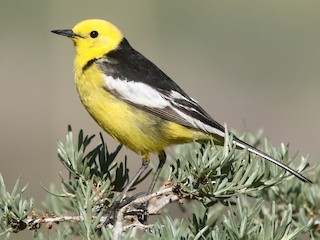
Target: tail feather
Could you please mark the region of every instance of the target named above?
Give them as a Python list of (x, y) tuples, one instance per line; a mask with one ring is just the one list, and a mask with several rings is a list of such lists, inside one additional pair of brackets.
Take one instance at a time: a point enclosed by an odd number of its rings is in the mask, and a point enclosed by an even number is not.
[(234, 139), (233, 142), (235, 145), (243, 149), (247, 149), (248, 151), (257, 155), (275, 164), (280, 167), (289, 172), (293, 175), (298, 178), (302, 181), (305, 182), (312, 183), (312, 181), (305, 177), (301, 174), (288, 166), (282, 163), (270, 156), (259, 150), (244, 142), (239, 139)]

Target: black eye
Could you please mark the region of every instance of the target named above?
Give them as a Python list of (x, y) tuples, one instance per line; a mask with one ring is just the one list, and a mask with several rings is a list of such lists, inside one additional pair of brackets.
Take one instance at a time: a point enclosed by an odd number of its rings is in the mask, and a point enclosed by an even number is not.
[(90, 34), (91, 38), (96, 38), (98, 36), (98, 32), (96, 31), (91, 31)]

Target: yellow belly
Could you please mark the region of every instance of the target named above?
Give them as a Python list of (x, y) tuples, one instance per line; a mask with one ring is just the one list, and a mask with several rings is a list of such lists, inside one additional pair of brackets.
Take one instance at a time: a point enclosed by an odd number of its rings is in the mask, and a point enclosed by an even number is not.
[(150, 152), (156, 152), (158, 153), (168, 146), (174, 144), (178, 144), (185, 143), (200, 139), (210, 139), (208, 135), (200, 131), (194, 129), (190, 129), (183, 126), (163, 119), (153, 114), (149, 113), (130, 105), (125, 102), (118, 99), (103, 88), (103, 79), (99, 70), (94, 65), (83, 73), (77, 74), (75, 80), (80, 99), (90, 114), (101, 127), (109, 134), (116, 139), (122, 144), (128, 147), (139, 154), (147, 154)]

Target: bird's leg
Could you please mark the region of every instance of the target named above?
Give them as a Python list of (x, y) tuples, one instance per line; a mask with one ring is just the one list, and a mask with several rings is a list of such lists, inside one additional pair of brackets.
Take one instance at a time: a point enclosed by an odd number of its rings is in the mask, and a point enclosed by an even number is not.
[[(164, 151), (160, 151), (158, 155), (159, 159), (159, 164), (157, 169), (150, 186), (149, 187), (148, 193), (151, 193), (153, 190), (158, 178), (163, 167), (166, 161), (166, 155)], [(149, 202), (144, 202), (140, 207), (143, 211), (144, 212), (143, 214), (138, 216), (138, 220), (143, 224), (147, 224), (148, 210), (148, 206)]]
[(117, 200), (122, 200), (133, 185), (136, 181), (147, 168), (149, 165), (150, 161), (149, 154), (146, 154), (142, 156), (142, 164), (140, 168), (137, 172), (136, 174), (131, 181), (128, 182), (128, 183), (122, 192), (117, 198)]
[[(148, 166), (150, 162), (150, 159), (148, 154), (146, 154), (142, 156), (142, 165), (134, 177), (127, 185), (119, 196), (117, 197), (115, 202), (121, 202), (125, 196), (132, 186), (143, 172), (145, 171)], [(149, 193), (154, 190), (153, 189), (156, 183), (160, 173), (166, 161), (166, 155), (164, 151), (160, 151), (158, 155), (159, 159), (159, 164), (155, 174), (151, 183), (148, 190), (148, 194)]]
[(159, 152), (158, 156), (159, 160), (159, 164), (157, 168), (156, 172), (154, 176), (148, 191), (149, 193), (153, 191), (154, 187), (161, 172), (162, 168), (164, 165), (166, 161), (166, 155), (164, 151), (160, 151), (162, 152)]
[(105, 223), (107, 223), (109, 222), (111, 217), (115, 210), (120, 208), (130, 202), (131, 201), (124, 201), (124, 197), (125, 198), (127, 193), (136, 181), (140, 176), (147, 168), (149, 166), (150, 160), (149, 156), (150, 155), (146, 154), (142, 156), (142, 164), (140, 168), (135, 175), (132, 180), (128, 182), (128, 183), (121, 193), (117, 196), (110, 208), (107, 210), (106, 215), (108, 216), (106, 219)]

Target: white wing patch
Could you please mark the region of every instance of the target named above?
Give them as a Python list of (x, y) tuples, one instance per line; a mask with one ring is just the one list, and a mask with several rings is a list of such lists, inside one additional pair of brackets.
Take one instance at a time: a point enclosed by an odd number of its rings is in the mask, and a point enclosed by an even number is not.
[[(169, 107), (177, 113), (181, 118), (189, 123), (196, 129), (200, 129), (206, 132), (218, 135), (224, 137), (225, 133), (218, 129), (208, 125), (197, 119), (179, 110), (177, 107), (184, 108), (188, 112), (197, 112), (196, 109), (186, 105), (180, 104), (174, 100), (183, 100), (193, 104), (197, 106), (197, 102), (192, 99), (187, 98), (178, 92), (171, 90), (169, 97), (144, 83), (124, 80), (118, 79), (120, 78), (114, 79), (113, 77), (104, 75), (105, 88), (111, 91), (115, 91), (124, 99), (136, 104), (147, 107), (152, 108), (165, 109), (163, 108)], [(198, 114), (202, 114), (198, 112)]]
[(120, 94), (122, 98), (137, 104), (150, 107), (157, 108), (165, 108), (171, 104), (165, 99), (162, 96), (158, 91), (144, 83), (124, 80), (118, 79), (120, 78), (114, 79), (113, 77), (104, 75), (105, 87), (109, 90), (115, 90), (119, 94)]

